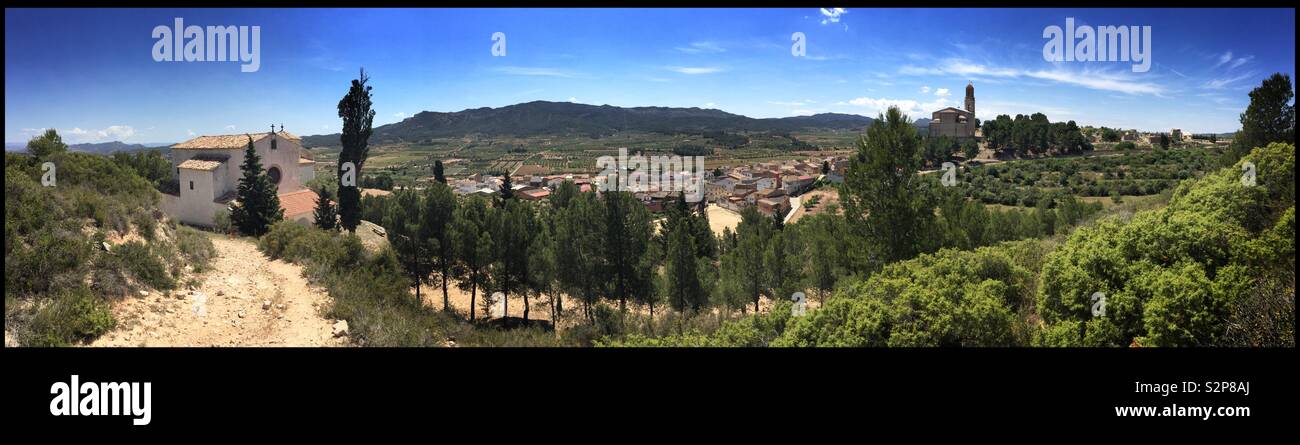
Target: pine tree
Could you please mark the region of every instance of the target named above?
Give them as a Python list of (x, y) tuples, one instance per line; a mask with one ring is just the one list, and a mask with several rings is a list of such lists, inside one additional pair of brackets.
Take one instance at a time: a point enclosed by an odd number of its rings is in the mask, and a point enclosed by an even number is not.
[(493, 210), (480, 197), (471, 197), (455, 209), (451, 227), (451, 240), (455, 254), (455, 266), (453, 270), (458, 278), (458, 288), (471, 293), (470, 320), (475, 320), (477, 290), (486, 286), (492, 262), (493, 242), (490, 230)]
[(432, 272), (440, 283), (443, 293), (443, 309), (449, 309), (448, 282), (452, 274), (451, 269), (455, 260), (451, 226), (453, 216), (457, 207), (457, 202), (450, 188), (441, 184), (435, 184), (426, 190), (423, 203), (424, 211), (421, 216), (420, 230), (422, 239), (429, 241), (432, 258)]
[(243, 235), (260, 236), (269, 230), (270, 225), (283, 219), (283, 214), (277, 194), (277, 188), (263, 169), (258, 155), (254, 147), (253, 139), (249, 136), (242, 169), (243, 175), (237, 189), (237, 204), (231, 213), (231, 221)]
[(337, 209), (335, 205), (332, 201), (332, 193), (326, 188), (321, 188), (318, 192), (319, 195), (314, 213), (315, 225), (321, 229), (333, 231), (337, 229)]
[(35, 157), (41, 159), (56, 153), (66, 152), (68, 147), (57, 133), (55, 129), (48, 129), (40, 136), (34, 137), (27, 143), (27, 151)]
[(1275, 73), (1249, 93), (1250, 103), (1245, 111), (1240, 115), (1241, 129), (1236, 135), (1224, 160), (1225, 164), (1231, 165), (1255, 148), (1265, 146), (1272, 142), (1294, 143), (1295, 127), (1295, 106), (1292, 102), (1294, 95), (1290, 76), (1279, 73)]
[[(850, 251), (854, 253), (854, 272), (864, 272), (882, 264), (910, 258), (920, 252), (926, 251), (927, 241), (923, 234), (931, 233), (934, 216), (935, 201), (929, 184), (917, 174), (921, 164), (921, 141), (909, 119), (897, 107), (891, 107), (869, 126), (865, 135), (858, 143), (858, 153), (852, 157), (840, 194), (843, 207), (850, 228), (855, 236), (847, 241), (863, 243)], [(1020, 142), (1021, 147), (1029, 147), (1027, 132), (1031, 121), (1021, 114), (1015, 124), (1025, 141)]]
[(421, 193), (405, 188), (392, 195), (383, 211), (382, 224), (386, 230), (387, 238), (403, 269), (411, 281), (410, 285), (415, 289), (417, 302), (423, 302), (420, 292), (420, 284), (425, 283), (433, 269), (432, 252), (428, 240), (422, 237), (421, 223), (423, 210)]

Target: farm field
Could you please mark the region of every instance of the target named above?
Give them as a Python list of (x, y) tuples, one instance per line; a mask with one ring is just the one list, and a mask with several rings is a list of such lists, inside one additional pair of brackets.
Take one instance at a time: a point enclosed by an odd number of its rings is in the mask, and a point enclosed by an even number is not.
[[(432, 139), (417, 142), (372, 146), (365, 168), (366, 174), (388, 173), (398, 184), (409, 183), (432, 176), (433, 162), (442, 160), (446, 176), (454, 178), (477, 174), (543, 175), (598, 172), (597, 159), (603, 156), (619, 156), (619, 148), (626, 148), (629, 155), (641, 153), (647, 156), (672, 156), (674, 148), (684, 146), (702, 146), (712, 150), (713, 155), (706, 155), (705, 165), (707, 169), (761, 162), (798, 159), (850, 153), (857, 136), (855, 132), (828, 131), (792, 134), (788, 136), (763, 133), (730, 136), (742, 138), (724, 140), (731, 146), (722, 144), (720, 139), (693, 134), (626, 133), (600, 138), (543, 136), (520, 138), (485, 138), (471, 137)], [(332, 174), (340, 149), (334, 145), (309, 149), (317, 164), (317, 175)]]

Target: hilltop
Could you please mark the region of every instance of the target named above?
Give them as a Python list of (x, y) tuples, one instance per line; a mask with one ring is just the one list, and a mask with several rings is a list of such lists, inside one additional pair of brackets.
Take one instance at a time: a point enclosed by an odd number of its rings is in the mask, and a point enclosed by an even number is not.
[[(379, 144), (420, 141), (441, 137), (459, 137), (469, 135), (522, 137), (544, 135), (570, 135), (598, 137), (629, 131), (675, 134), (714, 131), (785, 132), (814, 129), (828, 129), (860, 131), (872, 122), (871, 118), (853, 114), (830, 113), (780, 118), (752, 118), (715, 109), (663, 107), (623, 107), (562, 102), (534, 101), (497, 108), (484, 107), (454, 112), (421, 112), (399, 122), (375, 127), (370, 143)], [(304, 136), (303, 142), (306, 147), (337, 145), (339, 134)]]

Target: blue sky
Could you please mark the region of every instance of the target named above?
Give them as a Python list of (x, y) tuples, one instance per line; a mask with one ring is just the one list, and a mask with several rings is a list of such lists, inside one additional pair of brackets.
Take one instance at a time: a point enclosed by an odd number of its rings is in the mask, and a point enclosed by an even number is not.
[[(1232, 132), (1253, 88), (1274, 71), (1295, 76), (1295, 10), (891, 9), (813, 9), (697, 10), (641, 9), (420, 10), (368, 9), (5, 10), (5, 142), (24, 142), (43, 128), (54, 127), (70, 142), (177, 142), (195, 135), (262, 131), (274, 123), (302, 136), (339, 131), (336, 104), (362, 65), (372, 75), (377, 125), (395, 122), (423, 110), (448, 111), (542, 100), (633, 106), (705, 107), (756, 117), (778, 117), (828, 112), (874, 115), (892, 103), (918, 119), (943, 106), (960, 106), (966, 82), (975, 82), (978, 117), (1043, 111), (1050, 119), (1148, 130), (1178, 128), (1194, 132)], [(176, 16), (189, 25), (260, 25), (260, 70), (243, 74), (237, 62), (155, 62), (152, 56), (154, 26), (171, 26)], [(1151, 25), (1151, 69), (1133, 73), (1129, 62), (1047, 62), (1043, 56), (1045, 26), (1064, 26), (1068, 16), (1081, 25)], [(806, 57), (791, 56), (791, 33), (805, 33)], [(506, 56), (492, 56), (493, 32), (506, 34)]]

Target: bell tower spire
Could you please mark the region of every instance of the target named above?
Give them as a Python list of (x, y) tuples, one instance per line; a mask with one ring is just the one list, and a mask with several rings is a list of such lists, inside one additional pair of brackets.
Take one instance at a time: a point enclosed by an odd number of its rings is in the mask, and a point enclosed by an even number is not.
[(966, 88), (965, 101), (965, 109), (973, 115), (975, 114), (975, 103), (974, 90), (973, 83), (969, 82)]

